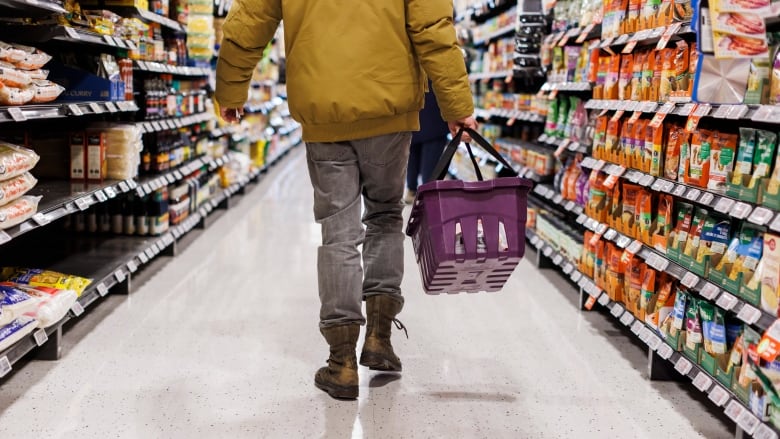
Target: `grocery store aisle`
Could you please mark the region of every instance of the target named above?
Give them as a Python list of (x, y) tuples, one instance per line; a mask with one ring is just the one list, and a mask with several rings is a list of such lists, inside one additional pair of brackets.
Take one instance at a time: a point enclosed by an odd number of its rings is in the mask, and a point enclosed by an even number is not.
[(730, 437), (725, 425), (708, 415), (706, 402), (694, 401), (684, 386), (674, 383), (651, 383), (644, 378), (644, 352), (603, 315), (579, 313), (573, 303), (574, 291), (553, 273), (541, 273), (525, 260), (503, 293), (435, 297), (422, 294), (410, 245), (408, 249), (406, 287), (407, 307), (400, 317), (409, 329), (410, 339), (394, 339), (405, 368), (402, 378), (361, 370), (361, 398), (356, 402), (334, 401), (313, 386), (313, 373), (326, 359), (326, 347), (317, 330), (318, 304), (314, 268), (319, 229), (312, 221), (310, 189), (300, 148), (268, 175), (264, 182), (187, 249), (128, 297), (113, 296), (66, 334), (65, 354), (59, 362), (29, 362), (0, 386), (0, 437), (7, 438), (310, 438), (428, 438), (432, 437), (475, 438), (587, 438)]

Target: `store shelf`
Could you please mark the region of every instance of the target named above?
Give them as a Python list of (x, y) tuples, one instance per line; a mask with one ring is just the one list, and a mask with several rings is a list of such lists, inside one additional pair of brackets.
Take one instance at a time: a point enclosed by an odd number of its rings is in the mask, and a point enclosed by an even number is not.
[(82, 44), (86, 44), (130, 50), (136, 50), (137, 47), (133, 41), (100, 34), (84, 29), (67, 26), (35, 25), (24, 25), (4, 24), (0, 30), (0, 34), (5, 38), (13, 38), (13, 40), (25, 43), (42, 43), (54, 40)]
[(583, 206), (579, 205), (573, 201), (565, 199), (550, 186), (545, 184), (538, 184), (534, 186), (533, 190), (529, 193), (557, 206), (562, 212), (570, 213), (574, 215), (579, 215), (583, 214), (584, 210)]
[(23, 122), (29, 120), (59, 118), (74, 116), (92, 115), (109, 113), (128, 112), (135, 112), (139, 110), (137, 104), (133, 101), (121, 101), (117, 102), (103, 101), (93, 101), (91, 102), (59, 102), (44, 104), (38, 104), (18, 106), (4, 106), (0, 107), (0, 123), (7, 122)]
[(205, 156), (194, 159), (171, 170), (157, 175), (145, 176), (139, 177), (135, 190), (138, 196), (144, 196), (167, 185), (175, 183), (182, 180), (197, 170), (205, 166), (212, 170), (220, 167), (227, 163), (227, 157), (222, 157), (214, 158)]
[(546, 135), (547, 134), (542, 134), (537, 140), (538, 143), (542, 145), (546, 145), (557, 150), (563, 148), (561, 152), (566, 152), (588, 154), (590, 153), (590, 147), (587, 145), (583, 145), (579, 142)]
[(136, 122), (137, 126), (141, 129), (143, 133), (151, 133), (176, 129), (209, 121), (215, 119), (215, 116), (209, 112), (201, 113), (187, 116), (175, 117), (152, 121)]
[(43, 197), (39, 205), (37, 214), (30, 219), (14, 227), (0, 231), (0, 246), (26, 233), (46, 225), (63, 217), (86, 209), (95, 204), (104, 202), (115, 197), (120, 194), (128, 192), (136, 187), (136, 182), (131, 179), (119, 182), (111, 181), (88, 184), (67, 181), (47, 180), (40, 181), (28, 194), (33, 195), (38, 195)]
[(469, 18), (481, 21), (487, 20), (502, 14), (504, 12), (517, 4), (517, 0), (483, 0), (478, 4), (474, 4), (462, 11), (458, 11), (458, 15), (456, 17), (456, 21), (459, 22)]
[(247, 114), (268, 114), (274, 110), (280, 107), (284, 102), (284, 100), (280, 98), (276, 98), (258, 105), (253, 105), (247, 104), (244, 108), (244, 112)]
[(134, 70), (155, 73), (164, 73), (182, 76), (199, 77), (211, 75), (211, 69), (200, 67), (178, 66), (154, 62), (138, 61), (134, 61)]
[(591, 91), (592, 89), (591, 84), (587, 82), (568, 82), (552, 83), (548, 82), (541, 87), (541, 91), (549, 92), (554, 90), (563, 91)]
[(39, 0), (0, 0), (0, 6), (3, 6), (16, 9), (39, 12), (43, 14), (47, 14), (52, 12), (59, 13), (67, 13), (66, 9), (60, 4), (53, 1)]
[(656, 44), (667, 31), (673, 31), (670, 35), (678, 37), (687, 36), (694, 37), (695, 33), (689, 23), (677, 23), (671, 25), (627, 34), (623, 34), (615, 38), (606, 38), (600, 41), (599, 48), (606, 48), (626, 45), (630, 43), (642, 46)]
[(701, 117), (730, 120), (748, 120), (763, 123), (776, 123), (780, 118), (780, 107), (769, 105), (754, 105), (734, 104), (725, 105), (685, 102), (673, 102), (659, 103), (648, 101), (643, 102), (622, 100), (600, 100), (592, 99), (586, 102), (586, 109), (634, 112), (639, 111), (646, 113), (660, 113), (684, 116), (694, 115)]
[(495, 108), (493, 109), (485, 109), (479, 108), (475, 110), (475, 116), (487, 120), (494, 118), (500, 118), (512, 120), (517, 120), (529, 122), (542, 123), (545, 121), (545, 117), (533, 112), (529, 111), (512, 110)]
[(184, 32), (186, 27), (174, 20), (141, 8), (129, 6), (111, 6), (107, 8), (123, 16), (131, 16), (139, 18), (147, 23), (150, 22), (158, 23), (168, 29), (177, 32)]
[(515, 75), (513, 70), (506, 70), (504, 71), (492, 72), (478, 73), (474, 73), (469, 75), (469, 80), (473, 82), (473, 81), (490, 79), (511, 78)]
[(723, 408), (725, 413), (741, 430), (755, 438), (778, 439), (778, 431), (770, 424), (760, 421), (742, 401), (728, 388), (723, 385), (693, 360), (688, 358), (668, 344), (656, 330), (637, 318), (620, 303), (611, 300), (606, 292), (595, 283), (592, 278), (576, 269), (576, 264), (554, 249), (553, 245), (546, 241), (532, 229), (526, 229), (526, 238), (539, 252), (552, 261), (553, 265), (559, 267), (569, 280), (577, 284), (583, 293), (590, 297), (593, 304), (597, 303), (601, 305), (619, 322), (625, 326), (655, 354), (663, 360), (668, 361), (679, 374), (692, 380), (694, 387), (705, 394), (718, 407)]
[(473, 44), (476, 46), (480, 46), (488, 43), (494, 40), (504, 36), (508, 36), (515, 31), (516, 26), (515, 24), (511, 24), (498, 29), (494, 31), (489, 33), (478, 39), (474, 38)]

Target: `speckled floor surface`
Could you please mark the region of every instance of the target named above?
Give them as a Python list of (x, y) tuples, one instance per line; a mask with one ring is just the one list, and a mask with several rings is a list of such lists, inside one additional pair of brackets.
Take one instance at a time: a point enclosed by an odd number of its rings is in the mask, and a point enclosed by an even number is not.
[(313, 386), (313, 373), (326, 359), (326, 347), (317, 330), (318, 302), (313, 268), (320, 231), (312, 221), (310, 192), (301, 149), (285, 160), (257, 189), (129, 297), (112, 296), (65, 334), (65, 355), (59, 362), (29, 362), (0, 384), (0, 438), (576, 438), (732, 438), (728, 425), (710, 415), (707, 403), (696, 400), (689, 384), (649, 382), (645, 377), (645, 351), (601, 313), (582, 314), (576, 310), (574, 291), (553, 272), (539, 272), (525, 260), (502, 293), (437, 297), (422, 294), (410, 244), (405, 285), (408, 306), (400, 316), (409, 329), (410, 339), (396, 338), (394, 342), (406, 368), (402, 377), (361, 370), (361, 396), (357, 402), (335, 402)]

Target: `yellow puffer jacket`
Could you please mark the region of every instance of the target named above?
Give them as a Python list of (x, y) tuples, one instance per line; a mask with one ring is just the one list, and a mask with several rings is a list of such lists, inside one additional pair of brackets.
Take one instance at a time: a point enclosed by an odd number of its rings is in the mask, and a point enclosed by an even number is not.
[(452, 18), (452, 0), (235, 0), (223, 28), (224, 34), (217, 67), (216, 99), (222, 107), (241, 108), (246, 101), (252, 72), (283, 17), (287, 60), (287, 79), (289, 106), (293, 118), (302, 124), (304, 140), (308, 142), (332, 142), (358, 139), (404, 131), (419, 130), (419, 111), (423, 106), (426, 75), (431, 78), (444, 120), (453, 121), (473, 114), (473, 105), (463, 58), (457, 44)]

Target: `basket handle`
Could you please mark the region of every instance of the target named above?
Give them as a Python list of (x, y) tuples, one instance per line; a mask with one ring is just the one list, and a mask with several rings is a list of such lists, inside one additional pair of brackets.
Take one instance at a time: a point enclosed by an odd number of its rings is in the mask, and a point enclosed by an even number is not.
[[(428, 181), (443, 180), (447, 173), (450, 164), (461, 142), (464, 131), (468, 133), (474, 141), (514, 175), (518, 175), (514, 169), (500, 153), (485, 139), (477, 132), (470, 128), (461, 128), (446, 147)], [(483, 182), (483, 178), (476, 159), (469, 143), (466, 143), (466, 147), (475, 170), (478, 180)]]

